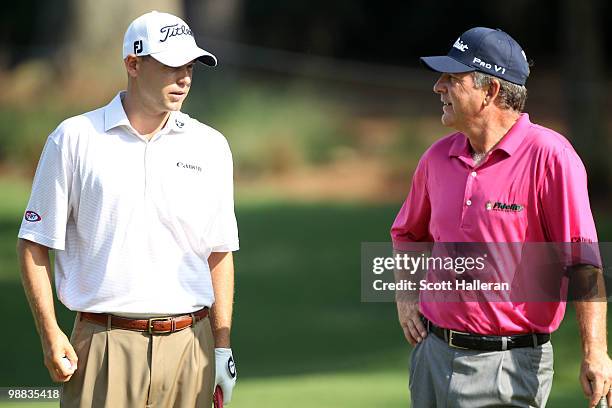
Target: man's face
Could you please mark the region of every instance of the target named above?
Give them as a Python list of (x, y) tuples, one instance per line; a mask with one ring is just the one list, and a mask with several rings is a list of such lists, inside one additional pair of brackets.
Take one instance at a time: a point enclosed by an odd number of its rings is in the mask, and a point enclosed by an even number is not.
[(435, 84), (433, 89), (435, 93), (440, 95), (443, 106), (443, 114), (441, 120), (444, 125), (462, 131), (471, 127), (477, 120), (483, 108), (483, 104), (486, 94), (486, 90), (475, 88), (472, 73), (457, 73), (455, 74), (443, 73)]
[(180, 67), (173, 68), (162, 64), (150, 56), (146, 58), (141, 58), (137, 82), (138, 91), (144, 106), (153, 113), (161, 113), (169, 111), (176, 111), (180, 110), (183, 102), (187, 97), (191, 83), (193, 74), (194, 60)]

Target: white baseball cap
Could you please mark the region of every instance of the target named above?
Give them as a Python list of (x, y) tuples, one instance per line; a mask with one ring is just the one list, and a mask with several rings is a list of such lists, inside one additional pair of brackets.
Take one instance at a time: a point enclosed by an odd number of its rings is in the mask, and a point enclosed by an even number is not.
[(187, 24), (180, 18), (171, 14), (153, 11), (137, 18), (130, 24), (124, 36), (123, 51), (123, 60), (130, 54), (138, 56), (150, 55), (162, 64), (172, 67), (178, 67), (186, 64), (196, 59), (209, 66), (217, 66), (217, 60), (214, 55), (198, 47), (191, 31)]

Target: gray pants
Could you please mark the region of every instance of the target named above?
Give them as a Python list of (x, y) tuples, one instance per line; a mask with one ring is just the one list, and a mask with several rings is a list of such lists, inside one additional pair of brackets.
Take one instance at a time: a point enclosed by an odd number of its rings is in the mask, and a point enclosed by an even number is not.
[(550, 341), (536, 348), (528, 347), (505, 351), (485, 352), (452, 348), (430, 332), (423, 342), (417, 345), (411, 354), (410, 379), (410, 387), (412, 408), (434, 407), (439, 408), (463, 407), (467, 408), (498, 407), (545, 407), (552, 386), (553, 372), (553, 350)]

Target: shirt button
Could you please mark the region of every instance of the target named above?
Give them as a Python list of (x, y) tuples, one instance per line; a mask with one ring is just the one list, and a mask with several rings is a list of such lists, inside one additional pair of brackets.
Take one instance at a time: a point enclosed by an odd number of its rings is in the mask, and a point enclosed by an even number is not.
[(467, 200), (466, 203), (469, 207), (472, 203), (471, 200)]
[(477, 172), (475, 171), (474, 170), (471, 174), (472, 177), (476, 177), (477, 176)]

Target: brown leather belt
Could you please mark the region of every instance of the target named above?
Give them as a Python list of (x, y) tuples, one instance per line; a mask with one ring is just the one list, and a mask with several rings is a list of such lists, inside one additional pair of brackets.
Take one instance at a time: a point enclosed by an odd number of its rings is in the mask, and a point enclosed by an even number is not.
[(104, 313), (98, 313), (80, 312), (80, 320), (84, 319), (106, 327), (110, 323), (111, 328), (116, 328), (144, 332), (151, 334), (164, 334), (171, 333), (182, 330), (193, 325), (199, 321), (207, 317), (209, 312), (207, 307), (192, 313), (178, 316), (158, 317), (147, 319), (131, 319)]

